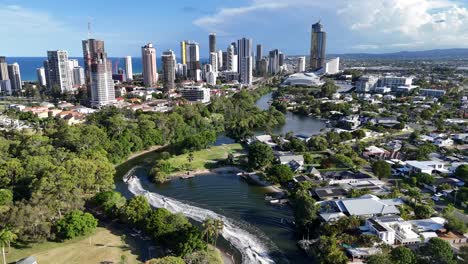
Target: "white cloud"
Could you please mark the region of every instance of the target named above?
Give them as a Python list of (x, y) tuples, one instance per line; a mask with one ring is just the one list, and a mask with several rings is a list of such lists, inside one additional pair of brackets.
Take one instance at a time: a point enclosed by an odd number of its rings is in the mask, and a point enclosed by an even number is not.
[(362, 36), (368, 39), (373, 39), (375, 43), (386, 43), (384, 44), (375, 44), (385, 49), (392, 48), (423, 48), (465, 46), (468, 39), (468, 10), (459, 3), (452, 0), (377, 0), (369, 1), (361, 0), (355, 1), (348, 0), (346, 6), (338, 11), (338, 15), (343, 18), (350, 25), (350, 29)]
[[(193, 23), (198, 26), (210, 31), (223, 31), (223, 27), (237, 20), (242, 19), (243, 16), (253, 16), (261, 12), (274, 11), (284, 12), (286, 9), (303, 8), (309, 8), (324, 7), (331, 8), (341, 0), (330, 0), (326, 3), (315, 0), (287, 0), (289, 1), (281, 0), (253, 0), (249, 5), (231, 8), (221, 8), (215, 14), (204, 16), (194, 21)], [(274, 18), (278, 20), (278, 17)]]

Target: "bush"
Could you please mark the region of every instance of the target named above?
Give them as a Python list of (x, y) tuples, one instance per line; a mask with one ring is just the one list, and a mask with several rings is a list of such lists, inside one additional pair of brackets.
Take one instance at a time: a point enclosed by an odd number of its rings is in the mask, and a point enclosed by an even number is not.
[(79, 210), (75, 210), (67, 214), (61, 219), (56, 223), (57, 236), (62, 239), (72, 239), (78, 236), (81, 236), (89, 234), (95, 231), (98, 223), (97, 219), (93, 218), (95, 217), (89, 213), (86, 213)]

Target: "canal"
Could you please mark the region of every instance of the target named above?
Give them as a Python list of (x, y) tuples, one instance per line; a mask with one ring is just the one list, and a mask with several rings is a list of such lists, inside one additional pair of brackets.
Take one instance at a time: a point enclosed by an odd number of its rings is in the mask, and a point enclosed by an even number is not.
[[(128, 197), (135, 195), (145, 195), (153, 206), (166, 208), (174, 212), (181, 212), (196, 222), (200, 222), (209, 217), (222, 219), (225, 225), (222, 235), (225, 241), (223, 250), (233, 254), (237, 252), (238, 260), (242, 259), (244, 263), (312, 263), (296, 245), (298, 239), (295, 235), (293, 223), (294, 219), (292, 209), (288, 206), (269, 205), (264, 199), (265, 195), (269, 193), (269, 189), (248, 184), (234, 173), (212, 174), (202, 175), (186, 180), (176, 179), (164, 184), (154, 184), (148, 181), (147, 169), (138, 166), (127, 174), (137, 176), (128, 183), (116, 182), (117, 190), (123, 193)], [(316, 119), (308, 117), (299, 117), (289, 113), (286, 117), (286, 123), (282, 126), (275, 129), (275, 133), (285, 133), (292, 130), (295, 134), (311, 135), (319, 133), (321, 129), (325, 127), (324, 123)], [(257, 101), (257, 106), (263, 109), (268, 109), (271, 98), (271, 93), (264, 96)], [(220, 135), (216, 144), (224, 144), (231, 143), (230, 139)]]

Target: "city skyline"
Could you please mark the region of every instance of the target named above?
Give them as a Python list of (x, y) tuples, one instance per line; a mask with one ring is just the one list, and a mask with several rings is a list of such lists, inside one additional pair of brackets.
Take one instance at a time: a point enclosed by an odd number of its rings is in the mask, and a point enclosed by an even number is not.
[[(83, 8), (87, 3), (72, 3), (63, 8), (52, 1), (45, 3), (37, 3), (33, 1), (23, 1), (20, 6), (14, 1), (0, 1), (0, 14), (3, 18), (5, 40), (0, 44), (0, 48), (6, 56), (40, 56), (47, 50), (68, 50), (71, 58), (80, 55), (80, 46), (77, 42), (87, 38), (87, 22), (91, 21), (91, 37), (105, 40), (108, 44), (109, 55), (122, 57), (127, 55), (138, 56), (140, 47), (145, 43), (152, 42), (160, 50), (175, 49), (181, 40), (188, 39), (200, 43), (200, 52), (202, 59), (209, 55), (209, 48), (207, 35), (212, 32), (217, 34), (217, 49), (227, 47), (229, 43), (243, 37), (254, 38), (254, 44), (261, 43), (267, 51), (279, 47), (285, 54), (298, 55), (308, 55), (310, 26), (314, 21), (321, 20), (330, 36), (329, 53), (354, 53), (367, 52), (376, 53), (406, 50), (419, 50), (437, 48), (466, 47), (466, 41), (459, 41), (468, 39), (468, 3), (464, 1), (446, 0), (442, 1), (422, 0), (406, 1), (400, 0), (354, 1), (352, 6), (348, 0), (333, 0), (321, 5), (318, 1), (293, 0), (287, 3), (276, 0), (248, 0), (232, 2), (210, 0), (195, 6), (187, 1), (169, 4), (148, 2), (144, 5), (107, 5), (103, 3), (93, 3), (97, 7), (92, 10)], [(151, 15), (153, 10), (162, 10), (151, 23), (143, 23)], [(278, 23), (275, 19), (279, 16), (288, 23)], [(157, 22), (171, 20), (171, 26)], [(106, 8), (108, 14), (102, 15), (100, 8)], [(187, 18), (180, 21), (174, 18), (180, 16)], [(54, 39), (43, 36), (62, 36)], [(72, 16), (68, 10), (76, 10)], [(25, 19), (12, 19), (19, 16)], [(439, 40), (433, 43), (434, 36)]]

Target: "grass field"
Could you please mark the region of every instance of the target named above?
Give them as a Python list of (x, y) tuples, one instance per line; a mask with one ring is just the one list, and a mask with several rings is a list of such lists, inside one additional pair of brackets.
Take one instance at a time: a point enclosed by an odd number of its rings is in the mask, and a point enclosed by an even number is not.
[(120, 236), (113, 234), (105, 228), (99, 227), (94, 234), (87, 237), (78, 238), (61, 243), (51, 242), (46, 242), (32, 245), (31, 247), (20, 249), (11, 248), (11, 252), (6, 255), (8, 263), (13, 263), (18, 260), (25, 257), (32, 256), (36, 257), (38, 263), (58, 264), (67, 263), (65, 264), (80, 263), (94, 263), (98, 264), (104, 261), (111, 261), (118, 264), (122, 255), (126, 255), (128, 264), (141, 262), (137, 261), (137, 256), (129, 249), (127, 245), (122, 242)]
[[(222, 160), (226, 159), (229, 153), (231, 153), (235, 156), (243, 151), (243, 147), (239, 144), (226, 144), (228, 145), (215, 146), (204, 150), (193, 152), (194, 160), (190, 163), (193, 170), (203, 170), (212, 168), (215, 163)], [(189, 163), (187, 158), (188, 158), (189, 153), (181, 155), (172, 157), (167, 161), (177, 170), (182, 170), (185, 164)]]

